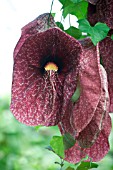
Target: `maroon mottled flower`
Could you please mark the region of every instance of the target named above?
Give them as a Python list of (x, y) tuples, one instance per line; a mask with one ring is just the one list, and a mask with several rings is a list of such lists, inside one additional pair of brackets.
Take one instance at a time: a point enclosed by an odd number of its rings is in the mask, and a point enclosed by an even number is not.
[(87, 161), (93, 160), (91, 161), (97, 162), (99, 161), (108, 153), (109, 149), (109, 144), (108, 139), (111, 129), (111, 121), (109, 115), (105, 122), (103, 128), (100, 133), (97, 139), (96, 140), (96, 141), (91, 147), (87, 148), (81, 148), (78, 143), (77, 141), (76, 144), (71, 148), (65, 151), (65, 155), (66, 155), (65, 159), (70, 162), (73, 163), (79, 162), (81, 159), (87, 156), (89, 156), (89, 159)]
[[(81, 132), (89, 123), (94, 115), (95, 111), (96, 108), (99, 102), (101, 94), (101, 85), (100, 70), (99, 59), (99, 55), (97, 55), (98, 52), (95, 46), (92, 44), (90, 39), (86, 39), (85, 41), (81, 41), (81, 42), (83, 49), (83, 53), (81, 57), (80, 64), (81, 68), (79, 70), (79, 75), (77, 81), (78, 79), (78, 84), (80, 84), (80, 88), (81, 92), (79, 100), (77, 101), (75, 105), (73, 103), (73, 107), (70, 108), (72, 113), (70, 117), (71, 121), (71, 125), (72, 124), (74, 129), (77, 134)], [(67, 104), (65, 110), (64, 108), (64, 112), (68, 107), (68, 104)], [(63, 120), (61, 121), (64, 121), (64, 117)], [(82, 116), (82, 120), (81, 118)]]
[(59, 124), (59, 128), (60, 128), (62, 134), (69, 133), (75, 138), (77, 142), (76, 143), (73, 147), (65, 151), (65, 155), (66, 155), (65, 159), (70, 162), (74, 163), (78, 162), (84, 157), (87, 155), (93, 160), (91, 161), (98, 161), (104, 157), (107, 153), (109, 149), (108, 137), (111, 129), (111, 124), (109, 114), (109, 99), (108, 88), (107, 77), (105, 69), (99, 64), (99, 55), (98, 46), (96, 47), (93, 46), (89, 39), (85, 39), (87, 40), (82, 40), (81, 43), (83, 47), (83, 56), (80, 61), (81, 67), (79, 71), (79, 84), (81, 91), (80, 97), (77, 102), (73, 103), (71, 100), (69, 104), (68, 103), (67, 109), (62, 120)]
[[(111, 36), (113, 27), (113, 0), (97, 0), (99, 1), (94, 4), (96, 5), (91, 5), (96, 1), (91, 0), (89, 4), (88, 11), (88, 19), (90, 23), (91, 24), (93, 25), (97, 23), (98, 22), (102, 22), (107, 24), (111, 29), (109, 33), (110, 37)], [(100, 57), (101, 55), (103, 66), (105, 67), (108, 77), (108, 83), (110, 98), (110, 112), (113, 112), (113, 78), (112, 80), (113, 74), (113, 52), (112, 54), (113, 48), (113, 41), (109, 38), (107, 38), (105, 39), (99, 43), (100, 53)]]
[(74, 92), (76, 88), (76, 79), (78, 72), (79, 63), (80, 57), (82, 51), (80, 43), (70, 36), (65, 33), (55, 26), (56, 26), (52, 17), (48, 14), (43, 14), (23, 28), (21, 37), (14, 51), (14, 69), (13, 76), (12, 93), (11, 110), (17, 120), (28, 125), (43, 125), (47, 126), (56, 125), (61, 120), (61, 116), (63, 116), (62, 109), (62, 104), (64, 103), (65, 93), (64, 89), (70, 89), (66, 95), (68, 101)]
[(100, 50), (100, 54), (102, 59), (102, 64), (103, 62), (104, 67), (106, 70), (108, 78), (108, 87), (110, 98), (110, 112), (113, 112), (113, 40), (110, 40), (112, 39), (108, 37), (108, 38), (105, 39), (99, 43)]
[(99, 1), (95, 0), (87, 0), (89, 1), (88, 10), (88, 19), (91, 25), (95, 25), (98, 22), (103, 22), (107, 24), (112, 30), (113, 28), (113, 0), (97, 0)]

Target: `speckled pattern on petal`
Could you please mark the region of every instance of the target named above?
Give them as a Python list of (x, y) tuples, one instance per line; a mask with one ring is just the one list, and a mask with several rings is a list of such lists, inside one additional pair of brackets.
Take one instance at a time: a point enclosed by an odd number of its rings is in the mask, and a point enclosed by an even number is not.
[(111, 38), (107, 38), (105, 39), (99, 43), (100, 51), (100, 56), (101, 54), (103, 64), (105, 69), (107, 73), (108, 81), (108, 87), (110, 98), (110, 112), (113, 112), (113, 40), (109, 39)]
[[(60, 123), (61, 129), (63, 128), (63, 131), (70, 133), (74, 137), (76, 138), (81, 131), (87, 126), (94, 116), (95, 112), (100, 100), (101, 96), (101, 77), (100, 72), (99, 55), (96, 47), (94, 47), (90, 40), (91, 39), (86, 39), (81, 42), (81, 43), (83, 46), (83, 51), (82, 55), (80, 59), (81, 60), (80, 63), (79, 73), (76, 79), (76, 86), (79, 80), (79, 82), (81, 91), (80, 98), (74, 104), (71, 100), (67, 100), (68, 98), (68, 92), (69, 86), (72, 90), (73, 88), (66, 83), (66, 86), (64, 86), (65, 93), (64, 95), (66, 100), (63, 102), (63, 106), (65, 114), (63, 114), (63, 117)], [(74, 81), (73, 76), (70, 80)], [(70, 89), (70, 93), (72, 92)]]
[[(93, 5), (89, 3), (88, 10), (88, 19), (91, 25), (95, 25), (98, 22), (102, 22), (107, 24), (111, 29), (108, 35), (111, 36), (113, 27), (113, 0), (99, 0), (96, 5)], [(100, 53), (101, 58), (102, 56), (102, 63), (106, 70), (108, 78), (108, 85), (110, 97), (110, 112), (113, 112), (113, 77), (112, 79), (113, 75), (113, 40), (112, 42), (111, 38), (108, 37), (99, 43)]]
[[(76, 144), (72, 147), (69, 149), (65, 151), (65, 160), (72, 163), (76, 163), (81, 161), (81, 159), (87, 156), (90, 158), (87, 161), (93, 160), (91, 161), (97, 162), (101, 160), (108, 152), (110, 148), (109, 147), (109, 143), (108, 138), (111, 131), (111, 119), (109, 115), (106, 115), (105, 118), (102, 123), (102, 129), (98, 137), (93, 145), (88, 148), (84, 148), (80, 147), (78, 142), (76, 139)], [(71, 125), (68, 121), (69, 121), (69, 119), (67, 116), (66, 123), (60, 123), (59, 126), (61, 133), (64, 134), (67, 132), (71, 134), (74, 134), (75, 132)], [(66, 125), (67, 122), (67, 127)], [(66, 128), (68, 129), (65, 129)], [(85, 134), (84, 135), (85, 137)]]
[[(72, 163), (76, 163), (78, 162), (87, 155), (91, 158), (92, 161), (97, 162), (99, 161), (108, 153), (109, 149), (109, 144), (108, 139), (111, 129), (111, 120), (109, 114), (107, 118), (106, 116), (106, 120), (104, 120), (103, 124), (103, 128), (99, 136), (94, 144), (89, 148), (85, 149), (86, 148), (81, 148), (78, 144), (77, 142), (72, 148), (71, 148), (65, 151), (65, 156), (66, 154), (65, 160), (66, 160)], [(86, 161), (90, 161), (90, 159), (89, 159)]]
[(105, 70), (102, 65), (100, 68), (101, 68), (101, 82), (102, 86), (101, 93), (101, 97), (99, 103), (97, 107), (94, 115), (91, 121), (87, 126), (79, 135), (77, 139), (79, 143), (79, 145), (83, 148), (87, 148), (88, 146), (88, 148), (95, 142), (101, 131), (103, 127), (102, 128), (102, 124), (104, 120), (108, 116), (109, 112), (109, 97), (108, 88), (107, 75)]
[[(70, 100), (72, 96), (76, 90), (77, 85), (78, 81), (78, 76), (79, 68), (81, 67), (77, 66), (79, 67), (76, 69), (76, 73), (75, 70), (70, 73), (72, 74), (68, 74), (66, 77), (65, 82), (64, 80), (63, 94), (63, 98), (62, 113), (62, 120), (63, 122), (66, 116), (67, 118), (66, 114), (67, 115), (69, 114), (64, 112), (69, 112), (66, 110), (70, 109), (68, 108), (70, 104)], [(71, 110), (72, 105), (70, 108)]]
[[(111, 120), (109, 116), (108, 116), (106, 120), (105, 119), (104, 127), (96, 141), (91, 147), (86, 149), (84, 147), (84, 149), (79, 146), (77, 142), (72, 148), (71, 148), (65, 151), (65, 160), (70, 161), (68, 162), (75, 163), (80, 162), (80, 160), (88, 155), (89, 157), (90, 158), (91, 158), (92, 162), (97, 162), (99, 161), (108, 153), (109, 149), (109, 144), (108, 139), (111, 129)], [(86, 161), (90, 161), (91, 160), (89, 159)]]
[(89, 2), (88, 9), (88, 19), (91, 25), (94, 25), (98, 22), (103, 22), (107, 24), (112, 30), (113, 28), (113, 0), (98, 0), (98, 1), (95, 5), (92, 0), (90, 4)]
[[(63, 91), (64, 81), (69, 80), (69, 74), (75, 73), (78, 68), (81, 52), (81, 47), (80, 43), (73, 38), (62, 31), (58, 28), (50, 28), (45, 31), (40, 32), (32, 29), (31, 33), (28, 36), (22, 44), (21, 39), (20, 40), (20, 45), (18, 44), (14, 52), (14, 70), (13, 74), (12, 95), (11, 105), (10, 107), (12, 112), (16, 118), (18, 120), (23, 123), (27, 125), (41, 125), (50, 126), (58, 124), (61, 118), (61, 113), (62, 115), (61, 109), (63, 101)], [(54, 62), (55, 60), (58, 64), (59, 68), (59, 72), (52, 71), (47, 73), (44, 69), (44, 63), (46, 64), (49, 60)], [(31, 29), (28, 23), (28, 30), (23, 32), (28, 35), (29, 29)], [(19, 47), (19, 52), (18, 50)]]
[[(69, 133), (76, 139), (76, 144), (72, 147), (69, 149), (65, 151), (65, 160), (72, 163), (77, 163), (83, 158), (87, 156), (90, 158), (86, 161), (90, 161), (90, 159), (95, 162), (99, 161), (108, 153), (109, 149), (109, 144), (108, 139), (111, 129), (111, 120), (109, 114), (109, 100), (108, 85), (106, 72), (104, 68), (100, 65), (99, 60), (99, 46), (95, 47), (92, 44), (89, 39), (84, 39), (81, 43), (83, 47), (83, 51), (84, 57), (81, 58), (81, 68), (79, 74), (79, 76), (83, 75), (83, 78), (79, 80), (81, 87), (82, 92), (81, 93), (82, 97), (86, 96), (82, 106), (77, 104), (81, 101), (81, 95), (80, 97), (78, 101), (74, 103), (70, 100), (65, 111), (65, 114), (62, 120), (59, 124), (59, 128), (62, 134)], [(84, 108), (85, 101), (87, 99), (92, 100), (93, 95), (97, 95), (98, 97), (98, 99), (94, 98), (93, 99), (94, 103), (92, 103), (86, 107)], [(91, 114), (90, 120), (88, 124), (87, 120), (87, 113)], [(78, 125), (78, 127), (80, 122), (81, 127), (80, 130), (82, 131), (77, 131), (76, 125)], [(90, 77), (90, 81), (86, 82), (84, 78), (89, 76)], [(85, 89), (86, 86), (87, 88), (87, 83), (88, 83), (93, 86), (90, 88)], [(87, 93), (88, 89), (91, 93), (90, 97), (88, 97)], [(97, 94), (97, 92), (95, 93), (95, 89), (98, 84), (98, 86), (96, 90), (99, 90)], [(77, 105), (79, 106), (78, 109), (79, 110), (75, 109)], [(83, 90), (86, 90), (86, 93), (83, 93)], [(85, 127), (84, 125), (87, 121), (87, 125)], [(91, 106), (94, 104), (94, 108)], [(82, 115), (79, 118), (78, 115)], [(77, 121), (78, 119), (78, 124), (76, 123)], [(93, 88), (94, 86), (94, 90), (93, 92)], [(92, 111), (93, 109), (93, 113), (92, 115)], [(93, 51), (93, 53), (90, 52)], [(87, 62), (90, 61), (90, 63)], [(83, 108), (83, 113), (82, 111)]]
[[(91, 147), (87, 148), (83, 148), (79, 146), (78, 141), (76, 141), (76, 144), (71, 148), (65, 151), (65, 160), (70, 161), (68, 162), (75, 163), (80, 162), (80, 160), (88, 155), (89, 157), (89, 159), (86, 161), (90, 161), (90, 159), (91, 157), (91, 160), (97, 162), (99, 161), (108, 153), (109, 149), (109, 144), (108, 139), (111, 129), (111, 120), (109, 115), (107, 115), (103, 122), (103, 126), (102, 126), (103, 128), (100, 133), (94, 144)], [(66, 133), (66, 132), (64, 128), (66, 127), (61, 125), (63, 124), (59, 124), (59, 127), (62, 134)], [(67, 129), (70, 134), (74, 134), (75, 133), (71, 127), (72, 126), (68, 126), (68, 129)], [(67, 122), (68, 124), (68, 121)]]
[(76, 102), (73, 108), (73, 112), (71, 118), (71, 123), (73, 127), (77, 132), (78, 133), (82, 131), (89, 123), (94, 115), (96, 109), (100, 99), (101, 95), (101, 83), (100, 72), (99, 55), (98, 50), (92, 43), (90, 39), (84, 39), (86, 40), (82, 40), (81, 43), (83, 48), (83, 52), (82, 57), (80, 63), (81, 69), (80, 67), (79, 74), (79, 80), (81, 92), (79, 100)]
[(60, 130), (62, 134), (68, 133), (71, 134), (75, 139), (76, 135), (76, 132), (72, 126), (71, 123), (70, 118), (73, 111), (73, 103), (70, 99), (69, 101), (67, 107), (65, 111), (65, 113), (62, 120), (61, 121), (58, 125)]

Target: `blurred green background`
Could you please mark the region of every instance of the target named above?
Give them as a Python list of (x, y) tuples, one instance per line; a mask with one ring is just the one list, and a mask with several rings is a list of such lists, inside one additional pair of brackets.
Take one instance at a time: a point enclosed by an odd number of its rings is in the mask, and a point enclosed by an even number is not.
[[(0, 99), (0, 170), (52, 170), (59, 170), (60, 166), (59, 165), (54, 163), (56, 161), (60, 162), (60, 159), (53, 153), (47, 150), (46, 148), (49, 144), (49, 142), (53, 135), (59, 135), (60, 133), (57, 127), (43, 127), (39, 128), (31, 127), (26, 126), (20, 123), (16, 120), (15, 119), (9, 109), (10, 99), (9, 101), (8, 97), (3, 97), (5, 98)], [(111, 149), (104, 159), (98, 163), (99, 165), (100, 166), (96, 169), (99, 170), (113, 170), (113, 129), (112, 131), (109, 140)], [(67, 165), (66, 161), (65, 163), (64, 170)]]

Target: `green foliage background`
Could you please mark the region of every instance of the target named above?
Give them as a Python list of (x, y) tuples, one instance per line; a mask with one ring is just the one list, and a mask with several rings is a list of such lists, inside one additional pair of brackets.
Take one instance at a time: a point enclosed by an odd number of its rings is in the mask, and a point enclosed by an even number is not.
[[(87, 0), (59, 0), (59, 1), (62, 5), (61, 12), (62, 10), (62, 17), (65, 19), (67, 16), (68, 15), (70, 16), (71, 15), (75, 16), (75, 21), (77, 18), (78, 25), (79, 23), (78, 28), (71, 26), (71, 22), (70, 25), (70, 27), (66, 30), (65, 31), (62, 22), (57, 22), (57, 26), (61, 28), (64, 31), (69, 34), (73, 37), (80, 40), (81, 39), (86, 37), (90, 37), (94, 45), (95, 45), (100, 41), (107, 37), (108, 33), (110, 29), (105, 23), (98, 22), (93, 26), (92, 27), (87, 19), (87, 14), (88, 4)], [(85, 37), (84, 35), (85, 32)], [(112, 36), (111, 37), (112, 39)]]

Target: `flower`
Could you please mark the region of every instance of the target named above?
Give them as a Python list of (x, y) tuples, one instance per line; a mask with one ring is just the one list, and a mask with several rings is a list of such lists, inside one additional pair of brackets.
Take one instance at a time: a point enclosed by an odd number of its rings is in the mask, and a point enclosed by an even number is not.
[(113, 9), (113, 3), (112, 1), (100, 0), (88, 0), (89, 4), (88, 5), (88, 19), (91, 25), (95, 25), (97, 22), (101, 22), (106, 23), (112, 30), (113, 28), (113, 11), (112, 13)]
[(112, 79), (113, 75), (113, 40), (110, 40), (112, 39), (108, 37), (106, 38), (102, 41), (99, 43), (100, 51), (100, 53), (102, 60), (103, 65), (107, 73), (108, 81), (108, 87), (110, 98), (110, 112), (113, 112), (113, 77)]
[[(10, 108), (16, 119), (25, 124), (33, 126), (40, 125), (49, 126), (58, 125), (62, 134), (69, 133), (72, 135), (77, 142), (73, 147), (65, 151), (65, 159), (70, 162), (75, 163), (79, 161), (87, 155), (94, 161), (98, 161), (103, 158), (109, 149), (108, 137), (111, 129), (111, 121), (109, 115), (109, 105), (110, 105), (108, 89), (107, 77), (105, 69), (100, 64), (100, 49), (99, 51), (100, 43), (95, 47), (89, 38), (79, 41), (76, 40), (64, 32), (60, 29), (56, 27), (54, 20), (50, 14), (43, 14), (22, 28), (22, 35), (14, 51), (14, 65), (12, 89), (12, 96)], [(79, 88), (80, 95), (76, 102), (72, 100), (72, 96)]]
[(76, 144), (71, 148), (66, 150), (65, 153), (66, 156), (65, 159), (70, 162), (73, 163), (79, 162), (81, 159), (88, 155), (89, 157), (90, 158), (86, 161), (89, 161), (91, 157), (92, 161), (98, 161), (102, 159), (107, 153), (109, 149), (109, 146), (108, 139), (111, 129), (111, 122), (109, 114), (109, 97), (108, 88), (107, 75), (105, 70), (103, 66), (100, 65), (99, 60), (99, 51), (98, 46), (96, 47), (91, 43), (90, 39), (85, 39), (81, 41), (81, 42), (83, 49), (83, 55), (81, 58), (80, 64), (81, 68), (79, 70), (79, 87), (81, 91), (79, 99), (74, 103), (70, 100), (69, 104), (62, 120), (59, 124), (59, 127), (62, 134), (69, 133), (73, 136), (76, 141)]
[[(111, 36), (113, 27), (113, 3), (111, 0), (110, 2), (103, 0), (104, 1), (98, 0), (98, 2), (97, 2), (93, 0), (88, 1), (90, 2), (88, 8), (88, 19), (91, 25), (95, 25), (97, 22), (101, 22), (105, 23), (109, 26), (111, 30), (109, 31), (108, 35)], [(102, 61), (102, 63), (107, 73), (108, 79), (108, 86), (110, 98), (110, 112), (113, 112), (113, 78), (112, 80), (113, 74), (113, 55), (112, 51), (113, 47), (113, 39), (112, 41), (110, 37), (108, 37), (99, 43), (99, 46), (100, 54)], [(93, 4), (95, 5), (92, 5)]]
[[(76, 144), (71, 148), (65, 151), (65, 156), (66, 154), (65, 160), (70, 161), (68, 162), (75, 163), (80, 162), (81, 159), (87, 156), (90, 158), (86, 161), (91, 161), (89, 160), (96, 162), (100, 161), (108, 152), (109, 150), (109, 144), (108, 139), (111, 129), (110, 127), (111, 123), (110, 117), (108, 115), (108, 119), (104, 122), (106, 122), (104, 125), (104, 126), (95, 142), (92, 146), (88, 148), (84, 148), (80, 147), (80, 146), (77, 141)], [(85, 134), (84, 135), (85, 137)]]
[[(82, 50), (80, 43), (70, 36), (68, 35), (58, 28), (56, 26), (52, 17), (48, 14), (43, 14), (30, 23), (25, 26), (22, 30), (22, 34), (20, 39), (14, 51), (14, 69), (13, 73), (12, 94), (11, 104), (10, 108), (16, 119), (25, 124), (34, 126), (38, 125), (51, 126), (58, 124), (61, 119), (63, 115), (62, 111), (62, 107), (63, 103), (65, 103), (70, 99), (76, 88), (77, 77), (79, 65), (79, 62)], [(69, 93), (65, 94), (68, 90)]]

